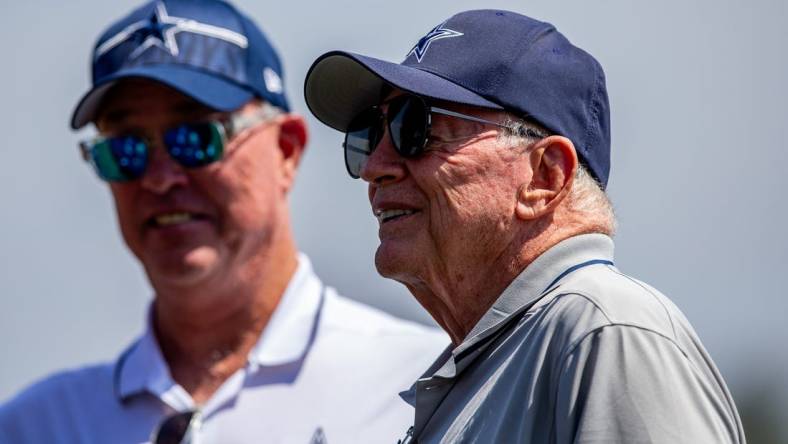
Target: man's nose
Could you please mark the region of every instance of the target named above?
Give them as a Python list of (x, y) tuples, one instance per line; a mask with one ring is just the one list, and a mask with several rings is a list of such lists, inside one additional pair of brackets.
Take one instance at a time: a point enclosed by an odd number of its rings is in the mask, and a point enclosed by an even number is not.
[(156, 194), (165, 194), (173, 188), (177, 186), (185, 185), (188, 181), (188, 176), (183, 166), (178, 163), (168, 152), (161, 139), (157, 139), (149, 148), (147, 169), (141, 179), (142, 187)]
[(383, 185), (399, 181), (405, 176), (406, 172), (403, 158), (397, 153), (392, 141), (387, 127), (385, 133), (376, 147), (370, 154), (364, 163), (359, 173), (360, 178), (372, 185)]

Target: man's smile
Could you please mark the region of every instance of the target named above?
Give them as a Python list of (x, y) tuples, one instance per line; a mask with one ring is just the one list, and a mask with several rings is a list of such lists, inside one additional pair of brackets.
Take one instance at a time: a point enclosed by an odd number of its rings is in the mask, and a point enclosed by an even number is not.
[(409, 209), (390, 209), (386, 210), (381, 210), (375, 211), (375, 216), (381, 225), (382, 224), (414, 214), (418, 212), (417, 210)]

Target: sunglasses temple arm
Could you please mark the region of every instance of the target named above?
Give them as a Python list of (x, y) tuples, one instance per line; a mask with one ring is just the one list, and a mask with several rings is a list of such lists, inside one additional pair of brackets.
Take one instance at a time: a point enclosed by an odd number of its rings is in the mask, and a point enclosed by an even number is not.
[[(517, 130), (510, 126), (472, 116), (437, 107), (429, 107), (430, 111), (440, 114), (475, 122), (479, 123), (488, 124), (509, 130), (517, 133)], [(534, 131), (527, 127), (524, 131), (524, 135), (535, 138), (543, 138), (548, 136)]]
[(91, 153), (91, 149), (87, 142), (82, 141), (84, 142), (79, 142), (79, 148), (82, 159), (87, 162), (91, 162), (92, 158)]
[(511, 129), (510, 127), (499, 123), (464, 114), (441, 108), (437, 107), (429, 107), (430, 111), (433, 112), (449, 116), (479, 123), (488, 124), (503, 128)]
[(87, 162), (92, 168), (99, 177), (103, 177), (99, 167), (93, 154), (93, 149), (91, 144), (85, 141), (79, 142), (79, 147), (80, 151), (83, 161)]

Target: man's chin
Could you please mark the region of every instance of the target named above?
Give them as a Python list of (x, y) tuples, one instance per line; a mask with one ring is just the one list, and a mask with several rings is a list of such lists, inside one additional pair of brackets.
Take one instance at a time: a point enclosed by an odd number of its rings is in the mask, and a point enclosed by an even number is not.
[(401, 246), (396, 246), (389, 242), (383, 242), (378, 248), (375, 255), (375, 265), (378, 272), (382, 277), (401, 281), (409, 275), (414, 263), (414, 258), (409, 255), (407, 250)]
[(200, 247), (192, 249), (179, 251), (175, 250), (161, 251), (146, 257), (143, 261), (146, 272), (154, 285), (161, 284), (169, 286), (191, 286), (198, 285), (208, 280), (213, 273), (218, 267), (219, 255), (215, 249), (207, 247)]

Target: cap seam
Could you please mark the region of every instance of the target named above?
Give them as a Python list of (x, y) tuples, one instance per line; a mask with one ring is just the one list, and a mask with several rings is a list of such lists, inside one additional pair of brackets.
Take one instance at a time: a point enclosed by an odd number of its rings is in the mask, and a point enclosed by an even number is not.
[[(249, 38), (249, 32), (246, 21), (240, 11), (236, 9), (233, 5), (223, 1), (221, 3), (226, 7), (236, 14), (236, 18), (238, 19), (240, 26), (243, 31), (243, 35)], [(251, 52), (248, 47), (243, 49), (244, 55), (244, 68), (245, 74), (248, 78), (248, 73), (247, 69), (250, 63)], [(256, 95), (260, 92), (255, 91)]]
[[(546, 27), (542, 27), (532, 30), (524, 35), (523, 38), (527, 43), (526, 45), (522, 45), (521, 49), (516, 52), (516, 56), (512, 55), (507, 61), (506, 67), (509, 74), (511, 75), (512, 71), (513, 62), (520, 59), (520, 57), (524, 57), (526, 52), (530, 51), (538, 38), (547, 33), (555, 29), (552, 25), (542, 22), (538, 22), (547, 25)], [(521, 118), (532, 115), (531, 113), (521, 108), (518, 113)], [(500, 79), (504, 76), (499, 72), (496, 85), (496, 89), (500, 86)], [(501, 105), (510, 110), (513, 107), (506, 105)]]
[[(594, 127), (598, 126), (599, 108), (599, 99), (600, 91), (604, 84), (597, 65), (593, 64), (596, 71), (595, 79), (595, 83), (590, 100), (589, 115), (590, 119), (586, 127), (586, 145), (584, 148), (583, 158), (587, 157), (586, 154), (591, 152), (592, 147), (596, 145), (597, 141), (595, 136), (598, 131), (594, 131)], [(597, 180), (600, 180), (599, 173), (595, 171), (596, 165), (591, 168), (591, 171)], [(600, 126), (599, 131), (603, 130)]]

